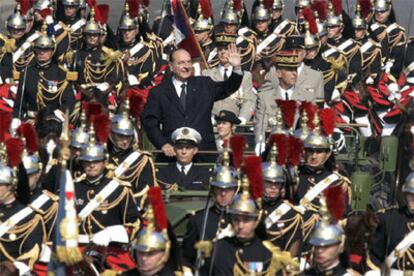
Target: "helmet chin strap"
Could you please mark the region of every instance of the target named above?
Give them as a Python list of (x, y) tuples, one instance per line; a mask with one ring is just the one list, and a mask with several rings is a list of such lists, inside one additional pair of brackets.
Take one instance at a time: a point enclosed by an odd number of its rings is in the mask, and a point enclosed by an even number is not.
[(1, 196), (0, 197), (0, 202), (2, 202), (9, 197), (12, 193), (10, 190), (8, 191)]

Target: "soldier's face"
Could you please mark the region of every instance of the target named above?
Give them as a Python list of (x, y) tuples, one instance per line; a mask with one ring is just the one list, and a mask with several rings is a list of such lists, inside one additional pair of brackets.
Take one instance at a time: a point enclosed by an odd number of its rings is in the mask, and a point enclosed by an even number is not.
[(172, 59), (170, 63), (170, 68), (176, 78), (181, 81), (186, 81), (192, 74), (193, 70), (191, 56), (187, 51), (183, 50), (178, 50), (173, 54)]
[(194, 157), (197, 153), (198, 152), (198, 148), (194, 146), (185, 144), (183, 145), (176, 145), (175, 144), (174, 149), (176, 153), (176, 156), (178, 163), (182, 165), (186, 165), (191, 163)]
[(276, 71), (277, 76), (282, 87), (286, 89), (287, 89), (294, 86), (296, 84), (297, 78), (297, 69), (295, 68), (278, 68)]
[(26, 31), (26, 29), (20, 29), (8, 28), (8, 30), (10, 34), (11, 37), (17, 40), (23, 37)]
[(225, 65), (229, 64), (228, 56), (229, 58), (229, 56), (227, 47), (223, 46), (218, 48), (218, 55), (219, 61), (221, 65)]
[(237, 33), (238, 25), (236, 24), (224, 24), (224, 29), (225, 33), (231, 34), (235, 34)]
[(130, 146), (133, 139), (133, 136), (129, 136), (117, 134), (118, 133), (112, 133), (112, 138), (114, 143), (117, 148), (123, 150), (127, 150)]
[(256, 218), (254, 217), (236, 215), (232, 215), (231, 218), (232, 227), (233, 227), (236, 237), (241, 240), (246, 240), (250, 239), (254, 236), (255, 232), (256, 224)]
[(341, 33), (341, 27), (337, 26), (332, 26), (334, 27), (328, 27), (328, 38), (330, 38), (330, 39), (338, 37)]
[(199, 43), (202, 43), (208, 40), (209, 36), (209, 31), (203, 31), (201, 32), (196, 32), (195, 35), (196, 38)]
[(38, 171), (40, 172), (29, 174), (31, 175), (28, 175), (29, 182), (29, 186), (30, 190), (32, 190), (33, 191), (36, 187), (40, 178), (41, 174), (41, 171)]
[(272, 13), (272, 19), (275, 20), (276, 20), (281, 17), (283, 10), (281, 9), (275, 9), (277, 10), (273, 10)]
[(355, 32), (355, 39), (360, 40), (364, 38), (365, 37), (365, 33), (366, 33), (365, 29), (356, 29)]
[(36, 59), (40, 62), (46, 62), (50, 60), (52, 58), (53, 54), (53, 50), (49, 49), (35, 49), (35, 53)]
[(310, 60), (314, 59), (318, 53), (318, 49), (316, 48), (312, 48), (314, 49), (310, 49), (306, 50), (305, 57), (305, 59)]
[(315, 246), (314, 254), (316, 264), (317, 264), (320, 269), (328, 268), (332, 266), (338, 261), (339, 255), (341, 252), (341, 245), (339, 244), (333, 244), (335, 245), (323, 246)]
[(87, 45), (90, 47), (94, 47), (98, 45), (99, 41), (99, 35), (97, 34), (86, 34), (85, 36)]
[(82, 161), (82, 166), (84, 171), (87, 176), (88, 177), (92, 178), (100, 176), (103, 172), (105, 168), (105, 162), (103, 161), (91, 161), (93, 162), (86, 161)]
[(332, 153), (328, 150), (324, 149), (305, 149), (305, 161), (307, 166), (314, 168), (321, 168), (325, 163), (328, 159)]
[(213, 187), (213, 192), (215, 200), (216, 203), (221, 207), (225, 207), (230, 205), (232, 201), (235, 194), (236, 190), (235, 188), (223, 188)]
[(405, 193), (405, 198), (407, 203), (407, 207), (411, 210), (414, 210), (414, 194), (412, 193)]
[(165, 254), (166, 253), (162, 250), (157, 250), (159, 251), (145, 252), (137, 252), (136, 255), (138, 264), (137, 266), (142, 275), (155, 275), (155, 273), (159, 271), (162, 267), (162, 263), (161, 261)]
[(264, 190), (264, 194), (269, 198), (275, 199), (280, 197), (283, 185), (283, 183), (275, 183), (267, 181), (265, 181)]
[(388, 11), (375, 11), (375, 20), (380, 23), (386, 23), (386, 21), (387, 21), (391, 10), (386, 10)]
[(256, 29), (260, 32), (265, 33), (268, 31), (269, 24), (269, 20), (259, 20), (261, 21), (257, 21), (255, 24)]
[(77, 8), (76, 6), (65, 6), (64, 8), (64, 12), (66, 17), (74, 17), (76, 16)]
[(137, 29), (133, 29), (131, 30), (126, 30), (122, 31), (122, 35), (124, 43), (128, 44), (132, 42), (136, 37), (138, 33), (138, 31)]
[(224, 138), (229, 137), (232, 133), (233, 124), (229, 122), (220, 121), (218, 122), (217, 123), (217, 131), (220, 138)]

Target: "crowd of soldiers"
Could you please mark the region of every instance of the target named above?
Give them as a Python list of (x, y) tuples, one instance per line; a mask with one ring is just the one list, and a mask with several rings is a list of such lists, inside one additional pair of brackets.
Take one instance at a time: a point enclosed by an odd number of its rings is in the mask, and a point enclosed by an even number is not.
[[(341, 0), (295, 0), (295, 19), (284, 18), (284, 0), (256, 0), (249, 15), (242, 0), (225, 0), (220, 19), (213, 18), (210, 0), (163, 1), (162, 14), (149, 26), (149, 1), (127, 0), (116, 31), (107, 24), (111, 7), (92, 0), (19, 0), (6, 23), (7, 33), (0, 35), (0, 274), (5, 275), (43, 275), (64, 273), (86, 275), (412, 275), (414, 270), (414, 174), (409, 174), (402, 187), (403, 202), (365, 217), (359, 223), (373, 227), (370, 232), (347, 232), (352, 214), (352, 184), (335, 160), (335, 155), (345, 147), (344, 136), (347, 130), (335, 126), (354, 124), (361, 135), (372, 139), (397, 133), (401, 120), (409, 115), (414, 83), (414, 40), (396, 20), (392, 0), (358, 0), (352, 16), (343, 11)], [(213, 91), (215, 104), (198, 103), (196, 113), (207, 110), (216, 133), (206, 126), (173, 121), (180, 117), (164, 109), (159, 96), (168, 80), (175, 99), (167, 104), (177, 104), (184, 114), (188, 111), (191, 91), (186, 86), (189, 78), (199, 78), (206, 87), (227, 87), (226, 97)], [(182, 240), (178, 240), (166, 216), (163, 195), (179, 190), (208, 190), (206, 206), (190, 217)], [(190, 77), (179, 79), (174, 64), (184, 60), (193, 49), (177, 49), (174, 12), (176, 1), (186, 10), (198, 53), (192, 56)], [(253, 126), (253, 147), (248, 155), (246, 138), (235, 131), (236, 126)], [(158, 150), (157, 158), (142, 148), (145, 135)], [(61, 203), (73, 200), (76, 212), (74, 225), (69, 217), (72, 210)], [(363, 241), (358, 255), (352, 247), (351, 239)], [(194, 164), (201, 161), (215, 163), (213, 170)], [(61, 183), (73, 178), (74, 191)], [(75, 252), (62, 248), (61, 239)], [(159, 162), (172, 161), (168, 166), (158, 166)], [(78, 249), (83, 258), (75, 258)]]

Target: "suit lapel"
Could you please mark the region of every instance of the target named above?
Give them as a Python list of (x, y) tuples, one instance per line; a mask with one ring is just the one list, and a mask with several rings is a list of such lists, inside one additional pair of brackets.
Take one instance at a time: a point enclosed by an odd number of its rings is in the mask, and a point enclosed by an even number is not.
[(302, 70), (297, 80), (296, 87), (299, 91), (299, 87), (300, 89), (307, 78), (308, 71), (305, 65), (304, 65)]
[(201, 101), (197, 100), (197, 90), (194, 83), (193, 78), (190, 78), (187, 82), (187, 89), (186, 108), (186, 113), (189, 114), (194, 114), (193, 111), (193, 110), (197, 110), (197, 104)]
[(185, 114), (185, 110), (183, 108), (181, 104), (181, 102), (176, 91), (172, 81), (172, 78), (166, 81), (166, 94), (169, 99), (173, 104), (173, 105), (177, 107), (182, 114)]

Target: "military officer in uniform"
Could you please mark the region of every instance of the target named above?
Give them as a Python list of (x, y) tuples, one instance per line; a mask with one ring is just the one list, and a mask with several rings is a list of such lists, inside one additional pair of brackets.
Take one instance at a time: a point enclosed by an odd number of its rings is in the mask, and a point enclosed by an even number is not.
[(146, 214), (147, 223), (145, 228), (141, 229), (138, 233), (136, 239), (132, 240), (131, 253), (132, 257), (136, 263), (136, 267), (134, 269), (127, 271), (122, 275), (128, 275), (135, 276), (139, 275), (154, 276), (158, 275), (169, 276), (174, 276), (181, 268), (177, 262), (177, 242), (172, 232), (168, 229), (168, 223), (166, 218), (165, 209), (160, 188), (158, 187), (151, 187), (148, 194), (151, 203)]
[(236, 114), (228, 110), (221, 110), (214, 118), (216, 122), (217, 135), (216, 139), (216, 143), (218, 151), (223, 151), (224, 149), (225, 140), (230, 141), (230, 139), (234, 132), (235, 128), (235, 126), (240, 125), (241, 121), (236, 115)]
[(86, 20), (80, 16), (80, 0), (64, 0), (61, 2), (63, 9), (63, 15), (62, 22), (66, 28), (70, 29), (70, 42), (69, 40), (70, 46), (69, 51), (72, 51), (71, 55), (76, 53), (82, 45), (82, 27), (86, 24)]
[[(294, 193), (294, 200), (295, 204), (300, 204), (306, 211), (304, 215), (304, 223), (302, 229), (304, 244), (303, 242), (302, 253), (306, 253), (310, 248), (307, 242), (316, 224), (320, 219), (319, 213), (320, 203), (320, 196), (323, 191), (329, 187), (341, 187), (347, 198), (348, 204), (351, 198), (350, 183), (347, 179), (340, 175), (336, 171), (336, 165), (334, 161), (331, 142), (329, 137), (321, 133), (319, 117), (317, 113), (314, 114), (314, 127), (313, 132), (305, 139), (304, 144), (305, 150), (304, 165), (299, 168), (299, 180)], [(311, 190), (317, 192), (316, 196), (308, 197)]]
[(183, 241), (183, 264), (187, 270), (195, 271), (199, 268), (202, 275), (208, 274), (210, 267), (210, 259), (205, 257), (202, 261), (202, 254), (196, 250), (196, 244), (200, 241), (211, 241), (215, 242), (232, 233), (228, 216), (226, 209), (231, 203), (237, 191), (238, 183), (236, 170), (229, 165), (229, 153), (226, 147), (223, 153), (223, 163), (216, 168), (213, 179), (210, 183), (210, 195), (213, 199), (213, 204), (209, 205), (208, 209), (197, 212), (194, 216), (189, 219)]
[(271, 32), (270, 26), (271, 20), (270, 10), (263, 4), (263, 1), (259, 1), (257, 6), (254, 9), (252, 15), (252, 29), (256, 32), (257, 36), (258, 43), (262, 42)]
[[(256, 96), (253, 91), (252, 76), (251, 72), (244, 71), (242, 82), (240, 88), (228, 98), (215, 102), (213, 107), (212, 114), (213, 116), (218, 114), (220, 110), (228, 110), (234, 112), (240, 119), (244, 123), (250, 120), (256, 107)], [(227, 48), (229, 44), (235, 43), (238, 36), (224, 33), (221, 33), (216, 35), (215, 43), (217, 48), (218, 53), (219, 65), (210, 69), (203, 71), (202, 75), (210, 77), (214, 82), (225, 81), (229, 78), (233, 71), (233, 68), (230, 64), (228, 58), (228, 52)]]
[[(246, 159), (246, 170), (254, 170), (256, 173), (249, 173), (249, 179), (243, 175), (242, 186), (242, 192), (236, 196), (229, 208), (230, 220), (234, 232), (234, 236), (225, 238), (218, 241), (214, 246), (211, 258), (211, 267), (210, 271), (212, 275), (243, 275), (250, 274), (273, 275), (282, 275), (289, 268), (294, 269), (296, 264), (291, 258), (289, 252), (282, 252), (269, 241), (264, 240), (256, 234), (256, 228), (260, 226), (262, 211), (256, 200), (260, 193), (254, 193), (254, 187), (250, 193), (249, 185), (263, 185), (262, 181), (256, 172), (261, 169), (259, 161), (258, 167), (249, 165), (251, 163)], [(252, 175), (256, 175), (257, 178), (253, 180)], [(280, 262), (277, 266), (275, 262)]]
[(187, 127), (183, 127), (175, 130), (172, 134), (171, 139), (173, 143), (177, 161), (169, 166), (160, 168), (157, 176), (160, 183), (164, 183), (168, 186), (175, 185), (180, 189), (189, 190), (205, 190), (208, 186), (210, 176), (210, 172), (208, 168), (194, 165), (194, 158), (198, 151), (198, 145), (203, 137), (194, 129)]
[[(22, 204), (16, 199), (17, 179), (16, 170), (7, 164), (8, 155), (4, 143), (1, 143), (1, 153), (0, 169), (1, 173), (0, 182), (0, 236), (1, 240), (0, 255), (1, 262), (10, 262), (19, 270), (19, 275), (23, 275), (32, 271), (34, 264), (38, 259), (41, 251), (41, 247), (45, 237), (44, 228), (42, 217), (30, 208)], [(23, 183), (18, 184), (23, 186)]]
[(414, 241), (410, 236), (414, 228), (414, 218), (413, 214), (414, 206), (414, 174), (410, 173), (407, 177), (403, 185), (402, 190), (404, 197), (405, 203), (400, 206), (391, 207), (385, 210), (380, 210), (378, 220), (378, 225), (370, 245), (368, 265), (376, 274), (371, 275), (376, 275), (403, 275), (406, 273), (411, 273), (414, 269), (414, 264), (412, 261), (414, 249)]
[[(95, 132), (92, 124), (89, 131), (90, 138), (87, 146), (82, 149), (80, 159), (84, 174), (76, 180), (75, 187), (75, 201), (78, 217), (80, 222), (79, 229), (79, 242), (82, 247), (91, 243), (100, 246), (107, 247), (108, 253), (112, 251), (127, 268), (131, 269), (132, 261), (124, 256), (129, 254), (119, 246), (122, 244), (128, 244), (131, 238), (128, 229), (134, 229), (138, 227), (140, 217), (138, 209), (134, 199), (131, 184), (120, 179), (114, 178), (115, 172), (110, 172), (105, 168), (106, 164), (106, 151), (104, 145), (95, 141)], [(108, 247), (111, 242), (119, 245)]]
[(35, 58), (35, 62), (22, 72), (20, 76), (19, 85), (17, 92), (16, 103), (14, 106), (13, 115), (14, 119), (27, 120), (34, 120), (38, 112), (42, 109), (46, 107), (53, 109), (58, 109), (62, 111), (67, 110), (72, 111), (74, 106), (75, 98), (72, 83), (78, 77), (72, 72), (68, 71), (54, 62), (53, 57), (56, 47), (54, 39), (46, 34), (46, 26), (44, 26), (43, 33), (35, 42), (34, 46)]
[(347, 262), (343, 257), (345, 238), (345, 234), (342, 225), (334, 219), (330, 215), (326, 205), (325, 199), (321, 200), (322, 205), (320, 210), (322, 218), (311, 235), (309, 243), (313, 246), (313, 262), (312, 267), (306, 270), (299, 275), (309, 276), (348, 275), (353, 275), (348, 269)]
[(116, 168), (124, 162), (127, 162), (128, 166), (125, 172), (121, 175), (117, 177), (123, 181), (130, 183), (135, 197), (140, 197), (148, 187), (156, 185), (155, 167), (151, 155), (147, 152), (139, 150), (135, 137), (136, 133), (135, 125), (138, 119), (130, 116), (130, 112), (129, 99), (125, 99), (124, 104), (119, 109), (118, 114), (114, 115), (112, 119), (111, 133), (108, 141), (109, 163), (111, 168)]
[[(287, 179), (285, 169), (277, 163), (277, 151), (276, 142), (272, 146), (270, 160), (262, 164), (264, 183), (263, 205), (265, 220), (265, 224), (267, 231), (267, 239), (282, 250), (290, 252), (292, 256), (298, 256), (302, 237), (301, 228), (303, 221), (302, 215), (299, 213), (289, 201), (283, 199), (282, 193), (286, 187)], [(280, 149), (279, 151), (287, 150), (285, 149)]]

